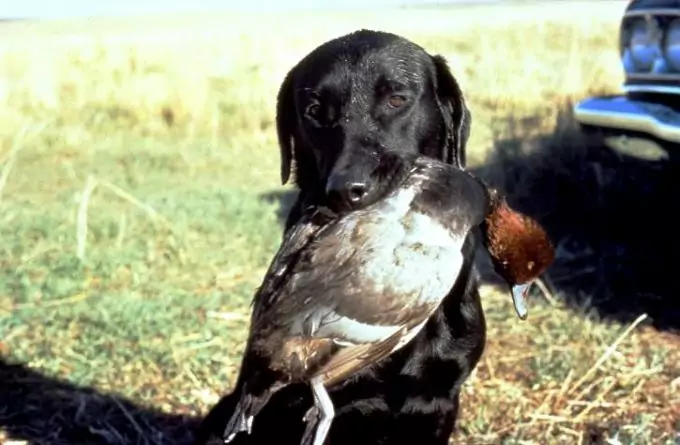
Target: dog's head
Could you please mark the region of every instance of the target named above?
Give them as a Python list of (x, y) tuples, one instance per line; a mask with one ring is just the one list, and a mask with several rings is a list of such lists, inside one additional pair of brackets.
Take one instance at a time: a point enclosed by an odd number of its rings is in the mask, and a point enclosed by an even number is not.
[(399, 164), (400, 156), (406, 153), (420, 153), (460, 167), (465, 167), (465, 147), (469, 133), (470, 115), (459, 86), (442, 57), (430, 55), (422, 47), (394, 34), (362, 30), (324, 43), (301, 60), (286, 76), (279, 91), (277, 109), (277, 126), (281, 155), (281, 177), (283, 184), (288, 183), (294, 166), (296, 182), (304, 200), (322, 201), (339, 208), (359, 208), (375, 200), (386, 188), (395, 166)]

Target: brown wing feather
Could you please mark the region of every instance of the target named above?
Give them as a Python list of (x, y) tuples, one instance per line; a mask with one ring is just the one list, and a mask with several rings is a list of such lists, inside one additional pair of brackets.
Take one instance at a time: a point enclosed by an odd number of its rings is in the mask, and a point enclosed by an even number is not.
[(316, 234), (320, 230), (334, 218), (327, 210), (318, 208), (308, 208), (297, 224), (284, 234), (284, 238), (278, 251), (272, 260), (268, 269), (265, 274), (261, 286), (255, 294), (252, 303), (253, 307), (252, 318), (256, 320), (266, 311), (275, 304), (282, 295), (282, 285), (286, 280), (289, 273), (291, 273), (297, 263), (299, 256), (312, 240)]
[(405, 327), (379, 343), (361, 344), (340, 349), (330, 360), (315, 373), (315, 376), (322, 376), (324, 381), (324, 386), (330, 386), (359, 371), (366, 366), (376, 363), (389, 355), (397, 345), (400, 339), (406, 334), (407, 328)]

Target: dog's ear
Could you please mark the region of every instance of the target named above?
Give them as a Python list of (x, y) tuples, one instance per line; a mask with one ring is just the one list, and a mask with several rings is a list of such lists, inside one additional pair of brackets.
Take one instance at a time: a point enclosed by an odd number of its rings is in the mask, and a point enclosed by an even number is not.
[(496, 272), (500, 275), (511, 285), (515, 285), (528, 283), (539, 277), (554, 261), (555, 253), (553, 245), (548, 235), (541, 225), (535, 220), (526, 215), (511, 208), (504, 197), (500, 196), (496, 190), (490, 190), (490, 204), (489, 211), (481, 227), (483, 235), (483, 242), (489, 253)]
[(432, 58), (436, 71), (436, 97), (446, 128), (446, 138), (444, 151), (441, 155), (443, 161), (464, 168), (466, 164), (466, 146), (469, 135), (471, 122), (471, 115), (467, 107), (464, 96), (457, 81), (452, 74), (444, 57), (435, 54)]
[(276, 120), (278, 141), (280, 148), (280, 167), (281, 181), (284, 186), (287, 183), (290, 177), (292, 170), (294, 143), (294, 135), (296, 124), (296, 117), (294, 100), (293, 79), (295, 68), (293, 68), (286, 75), (280, 87), (277, 98)]

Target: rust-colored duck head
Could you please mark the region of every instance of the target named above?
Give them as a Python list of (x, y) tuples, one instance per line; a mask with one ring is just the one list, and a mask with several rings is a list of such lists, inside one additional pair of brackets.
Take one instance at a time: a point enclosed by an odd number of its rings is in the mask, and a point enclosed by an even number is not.
[(485, 236), (484, 243), (490, 255), (494, 269), (511, 287), (514, 305), (518, 315), (522, 319), (526, 319), (527, 311), (524, 301), (524, 297), (530, 286), (553, 262), (555, 254), (553, 245), (547, 234), (538, 222), (528, 216), (514, 210), (507, 204), (506, 199), (495, 190), (490, 189), (491, 206), (490, 211), (482, 225), (482, 230)]

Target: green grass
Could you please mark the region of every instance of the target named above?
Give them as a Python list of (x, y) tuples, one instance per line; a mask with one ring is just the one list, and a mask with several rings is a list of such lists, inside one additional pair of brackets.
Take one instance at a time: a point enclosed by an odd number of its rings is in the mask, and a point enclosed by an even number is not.
[[(476, 168), (491, 158), (510, 134), (518, 147), (530, 140), (559, 149), (545, 169), (555, 171), (582, 149), (571, 122), (564, 131), (560, 122), (573, 100), (599, 91), (616, 91), (620, 82), (616, 38), (619, 8), (598, 6), (577, 20), (557, 17), (556, 12), (515, 5), (506, 21), (485, 9), (447, 10), (457, 27), (437, 13), (412, 11), (362, 15), (310, 16), (288, 26), (275, 25), (269, 17), (191, 17), (179, 19), (58, 23), (2, 25), (8, 32), (0, 54), (0, 297), (0, 414), (0, 435), (36, 443), (185, 443), (182, 423), (205, 413), (234, 382), (246, 334), (250, 299), (280, 241), (280, 204), (268, 195), (280, 192), (273, 100), (283, 75), (304, 53), (328, 38), (364, 25), (400, 31), (432, 51), (447, 55), (466, 92), (475, 117), (469, 157)], [(567, 306), (558, 294), (555, 304), (539, 297), (531, 299), (530, 319), (522, 323), (515, 318), (508, 296), (489, 285), (483, 292), (489, 328), (488, 350), (465, 388), (458, 440), (462, 443), (584, 443), (589, 433), (611, 438), (616, 432), (624, 444), (672, 444), (680, 416), (677, 394), (680, 358), (678, 337), (644, 325), (623, 336), (615, 351), (593, 372), (588, 372), (631, 322), (603, 319), (591, 305)], [(554, 200), (526, 181), (512, 181), (515, 195), (540, 197), (547, 207)], [(503, 165), (488, 176), (510, 174)], [(87, 184), (97, 184), (83, 204)], [(495, 29), (483, 24), (492, 15)]]
[[(115, 147), (94, 147), (88, 157), (47, 163), (40, 156), (30, 160), (28, 151), (22, 152), (15, 164), (14, 176), (6, 189), (1, 237), (6, 258), (16, 259), (3, 267), (2, 288), (4, 316), (0, 335), (3, 339), (28, 326), (35, 326), (30, 335), (16, 335), (10, 344), (18, 359), (32, 363), (36, 359), (54, 373), (66, 364), (85, 366), (70, 375), (76, 383), (92, 385), (114, 380), (121, 367), (140, 370), (153, 364), (163, 369), (166, 378), (183, 372), (176, 362), (188, 355), (203, 362), (218, 359), (219, 366), (209, 367), (217, 379), (226, 379), (237, 364), (238, 346), (229, 346), (223, 358), (225, 343), (206, 340), (219, 338), (231, 345), (238, 345), (245, 318), (248, 299), (279, 240), (274, 205), (264, 202), (258, 191), (239, 183), (233, 164), (204, 153), (200, 142), (193, 142), (191, 157), (206, 162), (202, 167), (192, 166), (171, 151), (175, 149), (168, 143), (136, 139), (118, 141)], [(77, 215), (88, 174), (126, 190), (159, 216), (153, 217), (142, 207), (100, 184), (94, 189), (87, 207), (87, 241), (83, 263), (77, 257)], [(244, 318), (234, 325), (206, 316), (209, 311), (229, 310), (238, 307)], [(109, 358), (97, 352), (115, 347), (121, 351)], [(94, 373), (99, 366), (111, 369), (111, 373)], [(136, 387), (119, 388), (128, 394), (135, 394)], [(41, 357), (60, 357), (45, 364)]]

